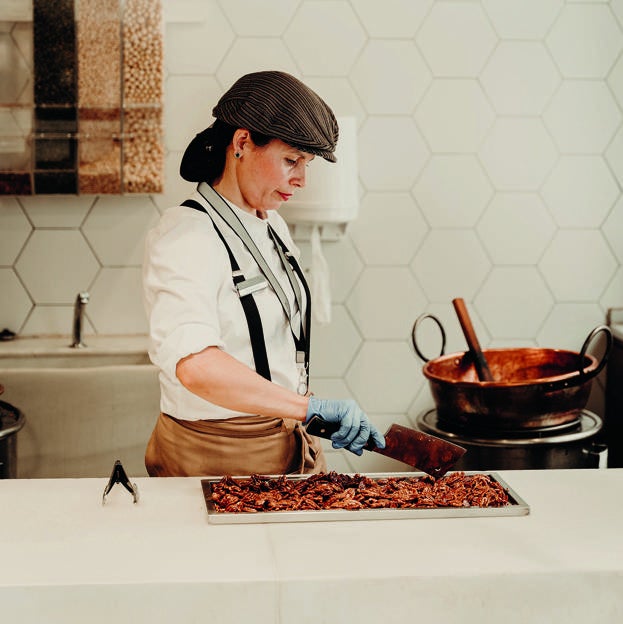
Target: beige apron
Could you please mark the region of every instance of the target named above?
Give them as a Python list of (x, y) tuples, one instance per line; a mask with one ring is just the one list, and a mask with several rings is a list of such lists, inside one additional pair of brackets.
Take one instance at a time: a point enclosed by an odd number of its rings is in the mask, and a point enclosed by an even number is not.
[(145, 463), (149, 476), (186, 476), (314, 473), (326, 472), (326, 461), (318, 439), (309, 435), (300, 421), (253, 415), (220, 420), (183, 421), (161, 413), (146, 448)]

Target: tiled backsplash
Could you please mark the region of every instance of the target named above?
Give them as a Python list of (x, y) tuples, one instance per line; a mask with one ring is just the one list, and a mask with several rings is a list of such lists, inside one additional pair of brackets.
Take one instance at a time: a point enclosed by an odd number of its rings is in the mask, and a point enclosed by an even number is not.
[[(72, 300), (81, 289), (91, 292), (87, 329), (99, 333), (139, 333), (147, 330), (140, 297), (140, 270), (143, 235), (165, 208), (178, 203), (193, 189), (176, 175), (182, 150), (195, 134), (211, 123), (211, 109), (219, 95), (242, 73), (267, 68), (293, 72), (318, 91), (340, 116), (355, 115), (359, 129), (360, 214), (342, 241), (325, 244), (325, 253), (332, 270), (333, 322), (314, 329), (312, 371), (315, 393), (354, 397), (380, 421), (415, 415), (430, 401), (409, 337), (414, 319), (427, 311), (443, 320), (449, 338), (446, 351), (466, 349), (451, 303), (454, 296), (466, 299), (483, 347), (535, 345), (579, 349), (591, 328), (604, 322), (607, 307), (623, 305), (623, 2), (564, 2), (560, 0), (433, 1), (429, 0), (284, 0), (260, 3), (253, 0), (165, 0), (165, 138), (167, 158), (165, 194), (150, 196), (73, 196), (2, 198), (0, 202), (0, 325), (22, 334), (70, 333)], [(434, 356), (438, 338), (422, 336)]]

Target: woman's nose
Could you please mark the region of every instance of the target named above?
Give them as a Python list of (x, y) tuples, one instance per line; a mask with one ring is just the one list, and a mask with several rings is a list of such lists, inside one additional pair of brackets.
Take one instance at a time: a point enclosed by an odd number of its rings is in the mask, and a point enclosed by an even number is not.
[(306, 165), (299, 165), (296, 169), (292, 180), (292, 184), (297, 187), (302, 188), (306, 185)]

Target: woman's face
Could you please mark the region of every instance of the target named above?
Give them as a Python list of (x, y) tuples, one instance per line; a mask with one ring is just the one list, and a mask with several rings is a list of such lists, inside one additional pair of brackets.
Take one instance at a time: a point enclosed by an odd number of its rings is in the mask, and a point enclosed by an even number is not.
[(279, 139), (273, 139), (263, 147), (255, 145), (249, 138), (239, 150), (240, 157), (236, 164), (236, 175), (241, 197), (244, 203), (243, 208), (259, 211), (278, 209), (284, 201), (288, 201), (299, 188), (304, 188), (306, 181), (306, 166), (314, 159), (313, 155), (294, 148)]

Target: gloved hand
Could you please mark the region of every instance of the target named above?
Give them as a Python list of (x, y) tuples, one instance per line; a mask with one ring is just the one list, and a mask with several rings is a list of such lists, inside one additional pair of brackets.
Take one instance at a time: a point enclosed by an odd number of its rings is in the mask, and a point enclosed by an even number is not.
[(333, 449), (345, 448), (357, 455), (362, 455), (364, 447), (370, 437), (378, 448), (385, 448), (385, 440), (382, 434), (370, 422), (368, 418), (355, 401), (351, 400), (339, 400), (321, 399), (310, 396), (305, 423), (309, 421), (314, 415), (318, 415), (328, 422), (339, 423), (340, 429), (331, 436)]

